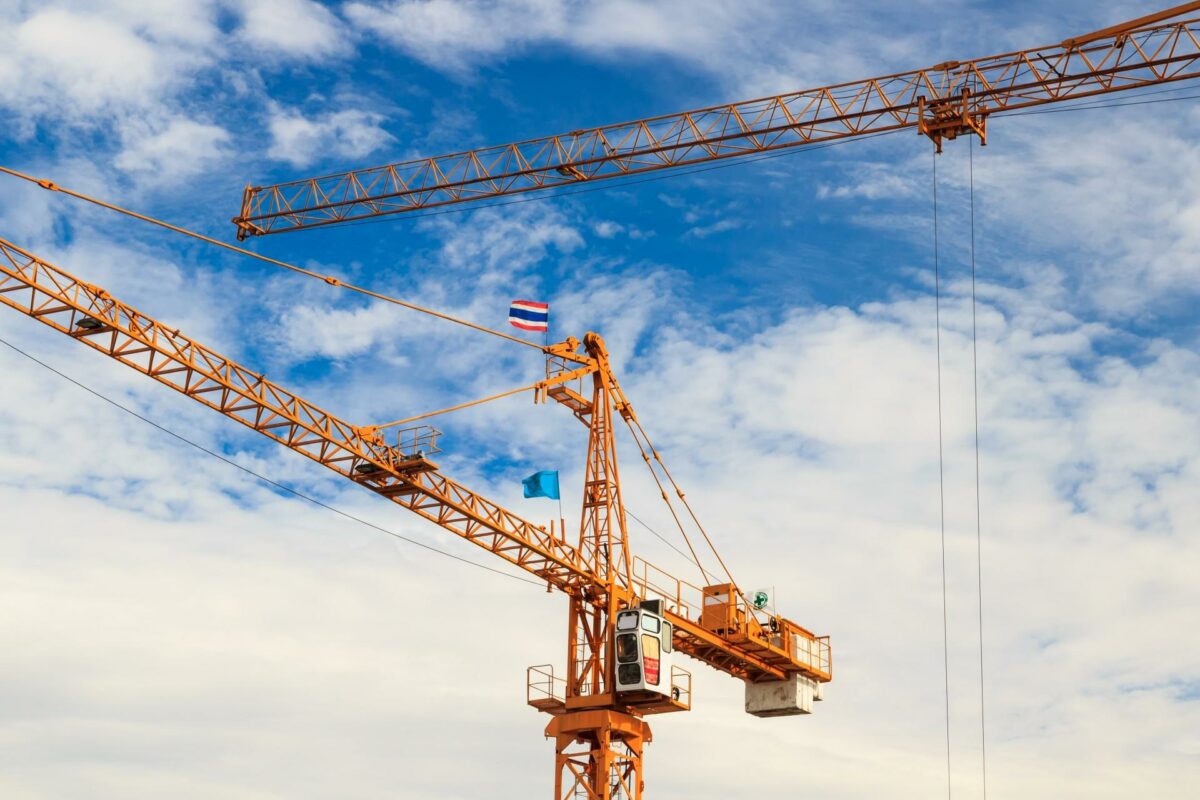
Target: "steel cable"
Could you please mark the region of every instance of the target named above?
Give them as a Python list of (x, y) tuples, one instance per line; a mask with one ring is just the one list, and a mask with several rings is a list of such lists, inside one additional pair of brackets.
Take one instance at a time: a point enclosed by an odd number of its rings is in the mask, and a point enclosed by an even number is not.
[(405, 542), (454, 560), (469, 565), (541, 588), (543, 583), (485, 565), (440, 549), (428, 544), (384, 528), (263, 475), (156, 422), (79, 381), (4, 339), (0, 338), (0, 343), (86, 392), (164, 433), (220, 461), (276, 488), (345, 518)]
[(58, 192), (98, 206), (228, 250), (309, 277), (319, 279), (332, 286), (345, 289), (482, 332), (543, 351), (543, 346), (531, 341), (471, 322), (406, 301), (345, 282), (331, 275), (325, 275), (224, 242), (208, 236), (58, 185), (48, 179), (40, 179), (1, 165), (0, 172), (34, 184), (49, 191)]

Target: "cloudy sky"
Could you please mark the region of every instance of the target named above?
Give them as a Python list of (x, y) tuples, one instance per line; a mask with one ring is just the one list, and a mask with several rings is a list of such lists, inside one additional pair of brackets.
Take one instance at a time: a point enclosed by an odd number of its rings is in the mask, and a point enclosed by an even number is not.
[[(550, 301), (558, 336), (604, 333), (630, 396), (743, 585), (774, 585), (784, 614), (834, 639), (836, 679), (812, 717), (760, 721), (743, 714), (740, 684), (695, 663), (695, 710), (655, 720), (645, 777), (652, 798), (933, 798), (947, 790), (930, 143), (904, 134), (574, 197), (264, 238), (251, 248), (497, 327), (514, 296)], [(565, 599), (408, 544), (259, 482), (86, 393), (6, 346), (0, 352), (0, 796), (28, 800), (549, 797), (554, 753), (523, 693), (526, 665), (564, 661)], [(1200, 491), (1200, 199), (1199, 107), (1184, 101), (994, 120), (988, 148), (975, 151), (983, 607), (989, 796), (1029, 798), (1191, 797), (1200, 781)], [(1131, 2), (718, 2), (714, 0), (381, 0), (320, 4), (306, 0), (0, 1), (0, 162), (230, 240), (242, 186), (463, 149), (1052, 42), (1147, 12)], [(357, 423), (382, 422), (527, 383), (542, 370), (535, 353), (360, 298), (7, 179), (0, 181), (0, 234)], [(982, 797), (967, 142), (958, 141), (939, 160), (951, 771), (955, 797)], [(10, 310), (2, 312), (0, 338), (111, 398), (238, 463), (388, 530), (485, 564), (487, 555)], [(519, 479), (535, 469), (561, 469), (567, 506), (578, 506), (584, 432), (563, 410), (516, 398), (445, 418), (444, 471), (539, 522), (556, 509), (519, 496)], [(629, 508), (665, 536), (671, 522), (628, 444), (622, 441)], [(633, 550), (689, 579), (696, 570), (635, 524)]]

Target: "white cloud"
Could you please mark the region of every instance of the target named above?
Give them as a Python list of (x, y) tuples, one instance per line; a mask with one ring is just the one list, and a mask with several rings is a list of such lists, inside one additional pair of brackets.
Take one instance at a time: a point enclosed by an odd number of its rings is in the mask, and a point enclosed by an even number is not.
[(350, 43), (342, 24), (331, 10), (312, 0), (241, 0), (242, 25), (238, 32), (239, 37), (261, 51), (278, 51), (293, 59), (316, 60), (347, 53), (350, 49)]
[(558, 0), (523, 0), (466, 4), (452, 0), (432, 0), (428, 2), (398, 2), (379, 5), (351, 2), (344, 7), (344, 13), (351, 22), (384, 38), (419, 59), (433, 66), (460, 68), (483, 57), (496, 56), (514, 46), (544, 37), (554, 37), (565, 24), (564, 10)]
[(928, 194), (928, 187), (919, 184), (915, 176), (909, 173), (901, 174), (896, 165), (891, 163), (858, 162), (854, 167), (854, 174), (850, 180), (841, 184), (820, 184), (817, 188), (817, 198), (822, 199), (850, 199), (861, 198), (872, 201), (885, 199), (914, 198), (923, 191)]
[(685, 234), (699, 238), (706, 238), (713, 235), (732, 230), (736, 230), (742, 226), (742, 221), (738, 219), (722, 219), (708, 225), (696, 226), (689, 229)]
[[(1083, 114), (1061, 114), (1052, 124), (1012, 121), (1011, 140), (977, 163), (977, 182), (992, 192), (992, 204), (986, 211), (985, 223), (998, 232), (1021, 231), (1024, 239), (1046, 247), (1068, 241), (1079, 248), (1070, 261), (1073, 287), (1110, 316), (1139, 316), (1155, 305), (1166, 305), (1171, 299), (1200, 297), (1200, 200), (1168, 189), (1200, 180), (1200, 154), (1190, 136), (1199, 117), (1193, 109), (1164, 109), (1157, 111), (1153, 132), (1137, 119), (1115, 111), (1101, 131)], [(1034, 194), (1022, 189), (1036, 179), (1041, 189)], [(1147, 147), (1155, 147), (1156, 159), (1145, 158)], [(1113, 198), (1114, 187), (1119, 187), (1120, 199)]]
[[(347, 281), (369, 286), (402, 299), (412, 300), (491, 327), (505, 327), (508, 302), (521, 293), (537, 295), (543, 289), (531, 275), (555, 255), (566, 257), (582, 247), (584, 240), (575, 223), (563, 213), (547, 206), (526, 206), (502, 212), (488, 209), (457, 217), (435, 217), (418, 223), (423, 231), (436, 235), (438, 246), (428, 253), (414, 253), (387, 265), (407, 273), (393, 288), (353, 272), (333, 271)], [(356, 296), (320, 285), (295, 286), (295, 280), (273, 283), (264, 295), (285, 321), (280, 325), (290, 356), (304, 358), (320, 354), (339, 359), (384, 344), (402, 341), (408, 346), (428, 332), (425, 319), (384, 303), (360, 304)], [(457, 337), (463, 331), (449, 324), (433, 323), (432, 333)]]
[(185, 71), (209, 62), (216, 38), (215, 7), (207, 3), (175, 3), (153, 4), (117, 2), (102, 4), (50, 3), (30, 9), (19, 5), (0, 12), (0, 103), (14, 110), (15, 117), (25, 125), (44, 118), (76, 124), (86, 124), (140, 110), (155, 109), (185, 77)]
[(271, 144), (267, 154), (271, 158), (287, 162), (297, 167), (304, 166), (329, 155), (353, 159), (362, 158), (393, 142), (394, 138), (381, 127), (384, 116), (378, 113), (359, 109), (346, 109), (328, 112), (308, 118), (296, 109), (275, 108), (268, 122)]
[[(0, 794), (6, 797), (239, 798), (362, 796), (523, 798), (548, 793), (552, 750), (516, 693), (526, 664), (562, 660), (563, 599), (429, 557), (279, 496), (76, 391), (0, 346), (0, 509), (0, 653)], [(742, 715), (739, 683), (695, 665), (696, 711), (655, 720), (647, 791), (698, 799), (776, 793), (788, 780), (817, 797), (928, 797), (944, 791), (932, 300), (919, 292), (853, 308), (795, 307), (772, 325), (745, 307), (741, 339), (693, 313), (687, 280), (660, 264), (623, 263), (583, 247), (589, 219), (532, 205), (419, 223), (443, 241), (383, 289), (501, 328), (506, 301), (557, 281), (555, 332), (603, 331), (633, 402), (742, 580), (778, 584), (786, 613), (834, 637), (837, 680), (811, 719), (760, 721)], [(1196, 616), (1200, 464), (1195, 351), (1094, 322), (1074, 282), (1082, 268), (1057, 251), (1079, 248), (1099, 288), (1186, 294), (1194, 261), (1193, 150), (1160, 116), (1155, 143), (1124, 127), (1114, 151), (1047, 137), (1024, 168), (996, 137), (987, 157), (1018, 176), (1006, 190), (984, 166), (978, 177), (996, 215), (981, 219), (997, 237), (1028, 230), (1034, 256), (997, 246), (988, 265), (1005, 279), (979, 284), (985, 600), (992, 793), (1019, 797), (1184, 797), (1199, 780), (1194, 712), (1200, 677), (1200, 642), (1180, 635)], [(265, 286), (252, 316), (223, 303), (222, 277), (95, 233), (79, 209), (70, 240), (45, 254), (224, 351), (258, 344), (283, 370), (308, 354), (338, 359), (329, 373), (310, 373), (297, 389), (354, 421), (377, 421), (518, 385), (541, 368), (539, 358), (438, 323), (417, 329), (385, 306), (355, 306), (324, 285), (285, 278)], [(286, 453), (19, 315), (0, 310), (0, 333), (189, 436), (374, 520), (473, 557), (468, 547)], [(975, 731), (973, 431), (967, 287), (948, 281), (943, 309), (952, 686), (957, 794), (973, 790)], [(567, 413), (512, 400), (458, 419), (443, 462), (451, 474), (531, 515), (553, 513), (520, 499), (492, 462), (579, 461), (584, 431)], [(658, 24), (663, 6), (632, 8), (605, 29), (556, 34), (525, 4), (530, 43), (604, 41), (636, 20), (635, 47), (723, 65), (760, 42), (735, 26), (724, 43), (683, 26), (676, 45)], [(0, 54), (0, 85), (67, 114), (76, 83), (110, 109), (144, 102), (34, 55), (22, 88)], [(129, 2), (107, 6), (104, 18), (126, 34), (208, 53), (211, 31), (179, 7)], [(523, 40), (499, 4), (474, 4), (429, 39), (428, 53), (465, 30), (467, 62), (501, 57)], [(54, 242), (53, 194), (5, 189), (0, 219), (34, 239)], [(907, 202), (924, 187), (866, 171), (827, 198)], [(665, 533), (671, 525), (633, 452), (623, 449), (622, 473), (631, 506)], [(285, 138), (301, 160), (338, 150), (334, 115), (299, 120)], [(153, 119), (118, 158), (168, 164), (178, 148)], [(696, 761), (717, 730), (726, 738), (726, 761)], [(736, 80), (768, 80), (769, 47)], [(366, 119), (364, 149), (388, 142), (378, 119)], [(480, 19), (507, 49), (472, 43)], [(170, 85), (136, 73), (151, 95), (170, 96)], [(638, 552), (666, 552), (634, 526)], [(176, 74), (167, 48), (151, 62), (167, 76)], [(435, 614), (408, 613), (414, 598), (439, 604)], [(104, 189), (95, 166), (76, 186)], [(563, 467), (569, 509), (579, 482)], [(796, 778), (796, 753), (817, 765)], [(219, 133), (190, 131), (219, 150)], [(472, 622), (470, 638), (445, 615)], [(903, 13), (946, 13), (920, 3)], [(723, 19), (702, 3), (696, 17)]]
[(302, 359), (315, 356), (338, 359), (361, 354), (378, 344), (393, 339), (398, 327), (407, 321), (407, 313), (395, 306), (377, 302), (370, 305), (351, 308), (338, 308), (328, 305), (318, 306), (301, 304), (292, 306), (285, 311), (279, 323), (280, 336), (291, 356)]
[[(310, 0), (239, 0), (233, 4), (243, 23), (232, 38), (221, 29), (221, 15), (233, 0), (161, 0), (151, 3), (134, 0), (53, 0), (43, 3), (11, 3), (0, 8), (0, 104), (10, 109), (20, 128), (9, 133), (29, 137), (38, 123), (50, 122), (80, 126), (131, 122), (135, 125), (158, 118), (192, 114), (180, 101), (195, 88), (194, 78), (203, 70), (252, 58), (257, 69), (263, 69), (262, 55), (272, 55), (279, 61), (320, 61), (349, 53), (353, 46), (344, 26), (330, 10)], [(231, 83), (254, 84), (236, 73), (225, 76)]]
[(603, 239), (610, 239), (615, 237), (625, 230), (624, 226), (611, 220), (600, 220), (592, 224), (592, 229), (595, 235)]
[(130, 31), (102, 17), (86, 16), (51, 7), (7, 29), (4, 50), (8, 55), (0, 65), (0, 88), (6, 105), (34, 104), (63, 111), (73, 108), (80, 112), (95, 112), (112, 103), (149, 104), (156, 97), (170, 76), (153, 47)]
[[(208, 797), (239, 787), (244, 796), (322, 796), (321, 777), (282, 769), (308, 752), (331, 751), (324, 730), (360, 744), (398, 714), (423, 722), (421, 737), (400, 737), (412, 786), (439, 783), (439, 797), (471, 793), (475, 774), (502, 775), (521, 798), (549, 780), (550, 750), (539, 746), (541, 721), (496, 688), (519, 678), (523, 665), (558, 657), (562, 603), (374, 543), (373, 537), (251, 488), (214, 462), (156, 444), (155, 433), (108, 411), (79, 413), (47, 374), (9, 364), (0, 483), (25, 487), (6, 532), (6, 608), (24, 609), (58, 635), (39, 641), (16, 613), (5, 628), (7, 701), (27, 719), (5, 747), (7, 790), (78, 785), (89, 773), (52, 755), (67, 748), (110, 754), (100, 797), (175, 790), (202, 773)], [(737, 776), (686, 760), (718, 729), (729, 732), (736, 757), (769, 760), (803, 748), (823, 763), (805, 782), (821, 796), (927, 797), (941, 785), (940, 592), (938, 581), (935, 384), (931, 298), (919, 295), (852, 309), (802, 309), (746, 340), (729, 339), (692, 319), (636, 351), (629, 342), (672, 303), (670, 275), (599, 276), (559, 302), (572, 328), (599, 322), (612, 343), (631, 398), (742, 581), (777, 583), (787, 613), (835, 637), (838, 678), (813, 718), (764, 722), (743, 717), (736, 682), (697, 667), (697, 707), (687, 724), (656, 718), (649, 785), (704, 798), (770, 790), (779, 777), (769, 770)], [(984, 284), (980, 309), (985, 579), (994, 792), (1122, 797), (1130, 788), (1120, 769), (1083, 769), (1138, 754), (1137, 783), (1156, 797), (1177, 797), (1195, 772), (1190, 705), (1177, 697), (1200, 676), (1200, 649), (1179, 635), (1200, 599), (1189, 566), (1197, 557), (1198, 405), (1190, 388), (1200, 377), (1197, 355), (1162, 342), (1140, 342), (1130, 356), (1100, 355), (1109, 332), (1028, 301), (1029, 294)], [(943, 309), (952, 659), (958, 791), (971, 789), (974, 597), (969, 310), (963, 284), (950, 284)], [(407, 597), (441, 594), (449, 584), (457, 601), (496, 610), (500, 617), (477, 620), (495, 634), (456, 646), (433, 614), (394, 625), (395, 586)], [(131, 375), (120, 383), (208, 443), (244, 441), (236, 429)], [(388, 782), (395, 748), (335, 749), (342, 793), (375, 794)], [(464, 724), (486, 710), (490, 738), (512, 742), (503, 753), (481, 747), (468, 769), (443, 773), (435, 764), (461, 758)], [(635, 456), (625, 449), (622, 475), (638, 514), (669, 531)], [(480, 442), (520, 439), (540, 424), (513, 405), (481, 419), (491, 430)], [(513, 489), (473, 474), (484, 449), (469, 439), (451, 445), (473, 484), (504, 498)], [(63, 344), (61, 360), (103, 385), (122, 372)], [(182, 741), (193, 757), (164, 775), (151, 769), (145, 753), (166, 754)], [(567, 420), (552, 448), (581, 449), (583, 431), (557, 408), (529, 411)], [(79, 443), (66, 462), (29, 457), (56, 436)], [(427, 525), (382, 511), (389, 524), (452, 545)], [(462, 686), (474, 686), (462, 715), (433, 721)], [(297, 726), (284, 711), (311, 694), (305, 713), (318, 724)], [(379, 386), (405, 391), (415, 371), (380, 376)], [(336, 493), (336, 503), (377, 508), (350, 488)], [(121, 728), (140, 748), (100, 747)], [(249, 757), (218, 760), (232, 741)], [(59, 492), (78, 484), (104, 501)], [(1127, 631), (1137, 631), (1137, 648), (1120, 646)], [(481, 647), (492, 669), (477, 673)], [(375, 390), (355, 379), (347, 393)], [(291, 463), (281, 452), (264, 469)]]
[[(615, 58), (632, 53), (671, 57), (753, 94), (802, 88), (809, 81), (854, 76), (870, 62), (860, 54), (870, 52), (876, 66), (902, 59), (918, 56), (921, 47), (910, 39), (893, 37), (886, 20), (896, 14), (894, 6), (878, 4), (869, 12), (821, 2), (816, 9), (797, 4), (785, 7), (762, 0), (737, 4), (708, 0), (657, 0), (653, 3), (618, 0), (578, 3), (567, 0), (487, 0), (478, 3), (459, 0), (382, 0), (378, 2), (350, 2), (343, 9), (348, 20), (434, 68), (457, 73), (542, 46), (568, 46), (594, 57)], [(805, 45), (797, 48), (794, 32), (805, 30)], [(847, 30), (854, 31), (855, 47), (844, 46)]]
[(114, 159), (114, 165), (126, 173), (145, 175), (156, 181), (167, 183), (197, 175), (221, 162), (229, 154), (230, 133), (221, 126), (177, 118), (171, 120), (161, 129), (137, 138), (128, 144)]
[(443, 239), (438, 258), (447, 266), (462, 273), (481, 275), (487, 282), (510, 281), (544, 259), (553, 251), (568, 255), (583, 245), (583, 237), (564, 215), (551, 207), (510, 209), (502, 212), (489, 209), (473, 213), (466, 224), (457, 224), (445, 219), (435, 220), (428, 224), (430, 229), (439, 231)]

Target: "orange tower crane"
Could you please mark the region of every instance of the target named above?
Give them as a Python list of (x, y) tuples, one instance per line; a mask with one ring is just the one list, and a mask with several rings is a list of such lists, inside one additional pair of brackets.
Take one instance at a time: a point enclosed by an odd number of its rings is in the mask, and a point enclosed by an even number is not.
[(1200, 2), (1191, 2), (1053, 45), (966, 61), (949, 61), (930, 68), (581, 130), (519, 142), (260, 187), (247, 187), (235, 222), (238, 238), (293, 231), (692, 165), (908, 128), (931, 138), (940, 152), (944, 140), (971, 133), (986, 143), (988, 117), (1037, 106), (1200, 77), (1200, 19), (1163, 22), (1200, 10)]
[[(566, 677), (557, 677), (551, 667), (530, 667), (527, 702), (553, 716), (545, 732), (556, 740), (555, 799), (624, 800), (642, 797), (642, 752), (651, 735), (644, 717), (691, 707), (690, 675), (669, 658), (678, 651), (745, 681), (747, 711), (762, 716), (808, 713), (832, 671), (828, 639), (747, 601), (733, 580), (699, 587), (674, 578), (631, 554), (617, 468), (614, 426), (625, 422), (640, 445), (648, 441), (613, 372), (603, 341), (595, 334), (546, 346), (546, 376), (531, 387), (537, 400), (564, 404), (588, 429), (584, 499), (578, 538), (527, 521), (445, 476), (429, 457), (436, 454), (437, 430), (424, 426), (400, 430), (389, 443), (382, 426), (356, 426), (335, 416), (14, 245), (0, 238), (0, 301), (281, 443), (542, 579), (570, 598)], [(1166, 21), (1200, 9), (1198, 1), (1046, 47), (800, 92), (596, 128), (512, 144), (246, 190), (237, 223), (239, 238), (328, 225), (910, 128), (936, 143), (973, 133), (986, 143), (986, 119), (1019, 109), (1200, 77), (1200, 20)]]
[(671, 661), (678, 651), (746, 682), (747, 711), (762, 716), (809, 713), (832, 669), (829, 641), (770, 611), (754, 607), (730, 581), (701, 587), (678, 580), (631, 554), (618, 474), (614, 428), (623, 421), (648, 446), (648, 439), (614, 374), (602, 338), (593, 333), (542, 348), (547, 358), (546, 376), (531, 386), (536, 401), (554, 400), (568, 408), (588, 429), (582, 516), (578, 538), (569, 542), (564, 531), (531, 523), (442, 474), (430, 457), (437, 453), (437, 431), (425, 425), (402, 429), (388, 442), (385, 426), (358, 426), (334, 416), (284, 388), (7, 241), (0, 238), (0, 302), (245, 425), (536, 576), (570, 598), (565, 680), (549, 666), (529, 668), (527, 701), (552, 717), (545, 733), (556, 740), (555, 799), (635, 800), (643, 796), (642, 753), (652, 734), (645, 716), (691, 708), (691, 675)]

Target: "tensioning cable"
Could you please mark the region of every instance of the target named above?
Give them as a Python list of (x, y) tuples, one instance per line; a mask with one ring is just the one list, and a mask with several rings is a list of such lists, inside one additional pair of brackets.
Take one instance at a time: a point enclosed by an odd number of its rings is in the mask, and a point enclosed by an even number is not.
[(266, 476), (167, 427), (143, 415), (131, 408), (103, 394), (6, 340), (0, 338), (0, 344), (8, 348), (98, 399), (124, 412), (167, 435), (273, 487), (347, 519), (399, 540), (453, 560), (499, 575), (539, 587), (544, 586), (542, 582), (504, 571), (441, 549), (416, 539), (385, 528)]
[(660, 493), (662, 499), (667, 507), (691, 554), (691, 559), (700, 571), (706, 584), (712, 584), (712, 578), (701, 562), (681, 520), (665, 489), (662, 482), (653, 466), (650, 457), (635, 431), (633, 424), (627, 417), (623, 417), (639, 450), (644, 462), (651, 474)]
[(325, 275), (227, 243), (205, 235), (108, 202), (59, 185), (47, 179), (40, 179), (1, 165), (1, 172), (31, 183), (50, 191), (58, 192), (95, 205), (240, 254), (309, 277), (319, 279), (332, 286), (342, 288), (504, 339), (540, 350), (544, 349), (542, 345), (528, 340), (362, 287), (347, 283), (331, 275)]
[[(693, 508), (687, 500), (685, 494), (672, 475), (638, 419), (635, 415), (631, 421), (627, 421), (632, 433), (635, 425), (637, 430), (647, 447), (689, 514), (693, 522), (700, 531), (707, 544), (731, 583), (738, 586), (729, 569)], [(638, 440), (638, 434), (634, 433), (635, 442)]]

